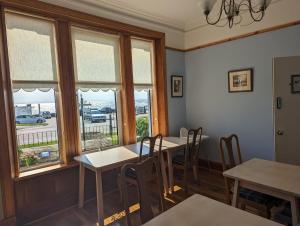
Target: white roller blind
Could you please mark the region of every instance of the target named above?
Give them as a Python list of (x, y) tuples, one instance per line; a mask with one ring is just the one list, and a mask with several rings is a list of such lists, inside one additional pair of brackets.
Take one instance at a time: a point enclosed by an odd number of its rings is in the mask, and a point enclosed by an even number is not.
[(121, 81), (120, 77), (119, 48), (119, 37), (98, 32), (91, 31), (83, 29), (72, 27), (72, 36), (73, 48), (74, 64), (77, 86), (84, 87), (99, 87), (103, 88), (114, 87), (119, 86)]
[(8, 49), (10, 72), (12, 80), (25, 81), (37, 81), (41, 82), (50, 81), (57, 81), (56, 45), (55, 44), (55, 31), (53, 23), (42, 19), (38, 19), (30, 17), (7, 12), (5, 15), (6, 19)]
[(153, 76), (152, 75), (153, 71), (152, 67), (152, 61), (153, 43), (151, 42), (133, 39), (132, 40), (132, 56), (133, 72), (133, 76), (134, 84), (137, 86), (148, 86), (152, 85), (153, 81), (152, 81)]

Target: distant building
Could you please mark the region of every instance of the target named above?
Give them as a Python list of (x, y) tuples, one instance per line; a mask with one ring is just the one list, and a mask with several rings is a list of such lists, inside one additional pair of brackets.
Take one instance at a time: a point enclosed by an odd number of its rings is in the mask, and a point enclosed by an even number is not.
[(25, 115), (32, 115), (32, 107), (29, 103), (29, 105), (23, 106), (15, 106), (15, 113), (16, 115), (14, 116)]

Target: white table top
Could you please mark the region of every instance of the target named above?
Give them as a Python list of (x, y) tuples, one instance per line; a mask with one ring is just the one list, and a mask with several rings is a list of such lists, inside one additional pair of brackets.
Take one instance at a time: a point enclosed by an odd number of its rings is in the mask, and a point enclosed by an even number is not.
[(224, 172), (223, 175), (230, 178), (237, 179), (255, 184), (264, 186), (268, 188), (274, 189), (284, 193), (291, 194), (297, 197), (300, 197), (300, 166), (298, 166), (271, 161), (263, 160), (254, 158), (235, 167), (231, 169)]
[(151, 220), (142, 226), (145, 226), (212, 226), (283, 226), (277, 223), (261, 217), (250, 213), (230, 206), (203, 196), (197, 194), (187, 199), (170, 209)]
[[(95, 169), (101, 168), (106, 169), (117, 164), (121, 164), (130, 160), (134, 160), (134, 159), (138, 158), (140, 150), (140, 143), (136, 143), (138, 144), (134, 144), (116, 147), (108, 150), (85, 154), (77, 156), (73, 159)], [(185, 138), (173, 137), (164, 137), (162, 144), (162, 150), (177, 150), (185, 146), (186, 140)], [(208, 138), (207, 136), (203, 136), (203, 140)], [(142, 150), (147, 153), (146, 147)]]
[(138, 157), (138, 155), (134, 152), (129, 149), (125, 146), (121, 146), (114, 148), (104, 151), (100, 151), (81, 155), (74, 158), (77, 161), (89, 166), (93, 168), (103, 168), (111, 166), (116, 164), (120, 164)]

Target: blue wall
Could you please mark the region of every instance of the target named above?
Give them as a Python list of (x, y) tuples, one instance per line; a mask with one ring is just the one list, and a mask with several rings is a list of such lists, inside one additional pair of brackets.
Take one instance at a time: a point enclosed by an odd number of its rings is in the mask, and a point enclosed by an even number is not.
[[(274, 159), (273, 117), (272, 100), (272, 57), (300, 55), (300, 26), (294, 26), (280, 30), (262, 34), (206, 48), (188, 52), (185, 55), (186, 107), (186, 122), (189, 127), (203, 126), (205, 133), (211, 137), (210, 141), (205, 145), (205, 152), (211, 160), (219, 160), (218, 147), (218, 140), (220, 136), (227, 135), (231, 133), (237, 133), (240, 137), (242, 153), (244, 160), (254, 157), (258, 157), (266, 159)], [(245, 68), (254, 68), (254, 92), (246, 93), (228, 93), (227, 80), (227, 73), (231, 70)], [(177, 100), (169, 99), (169, 110), (171, 131), (184, 122), (184, 120), (177, 122), (178, 117), (184, 114), (182, 107), (184, 100)], [(168, 74), (175, 72), (180, 72), (184, 73), (184, 65), (179, 64), (183, 57), (180, 53), (168, 53), (167, 62)], [(174, 101), (182, 101), (180, 104)]]
[[(179, 131), (181, 127), (186, 126), (186, 105), (185, 101), (186, 95), (184, 94), (184, 98), (172, 98), (171, 95), (171, 75), (181, 75), (185, 76), (185, 54), (182, 52), (175, 51), (171, 50), (167, 50), (166, 53), (167, 74), (168, 94), (168, 101), (169, 123), (169, 131), (170, 135), (177, 136), (179, 135)], [(184, 91), (185, 93), (185, 88), (184, 87)]]

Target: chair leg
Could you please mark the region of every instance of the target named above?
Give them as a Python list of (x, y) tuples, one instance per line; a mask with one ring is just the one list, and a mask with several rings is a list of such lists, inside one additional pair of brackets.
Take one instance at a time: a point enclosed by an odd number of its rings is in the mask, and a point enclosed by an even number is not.
[(243, 210), (245, 210), (246, 209), (246, 205), (244, 201), (241, 201), (240, 205), (240, 209)]
[(199, 172), (198, 165), (197, 164), (193, 164), (193, 170), (194, 178), (196, 182), (199, 182)]
[(188, 171), (188, 167), (185, 167), (184, 172), (184, 189), (186, 196), (188, 193), (188, 185), (187, 176), (188, 172), (186, 171)]
[(121, 179), (118, 175), (117, 182), (117, 183), (119, 191), (120, 197), (120, 201), (123, 202), (122, 186), (121, 183)]

